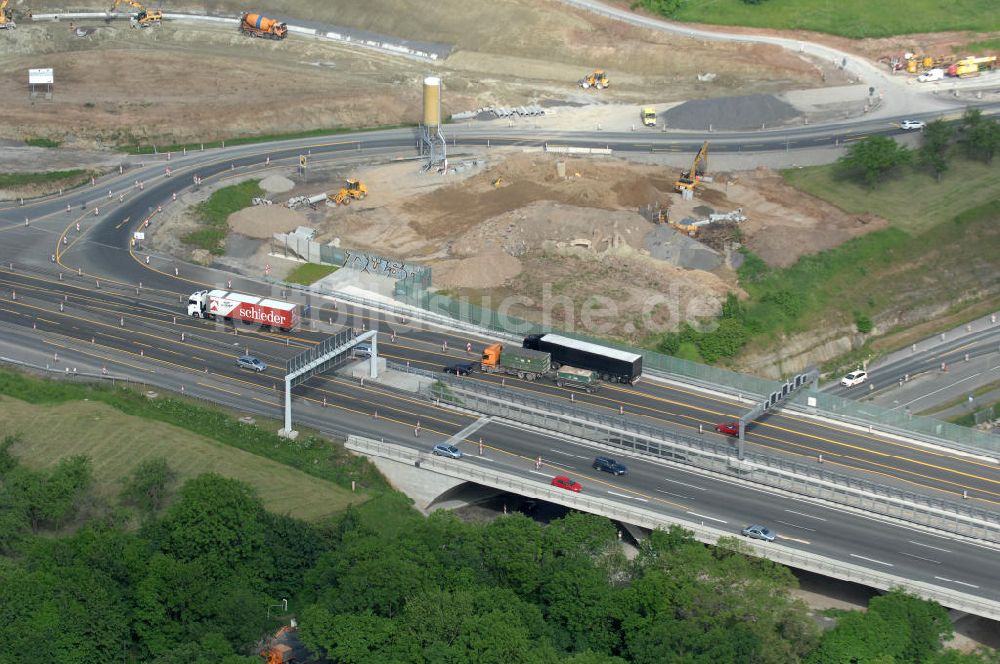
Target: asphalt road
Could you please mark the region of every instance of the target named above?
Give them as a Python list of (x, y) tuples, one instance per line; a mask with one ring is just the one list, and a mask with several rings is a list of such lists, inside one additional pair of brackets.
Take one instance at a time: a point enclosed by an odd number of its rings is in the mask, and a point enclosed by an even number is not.
[[(300, 153), (311, 151), (312, 158), (351, 158), (361, 154), (412, 154), (414, 131), (394, 130), (323, 143), (296, 141), (179, 156), (171, 160), (172, 176), (164, 176), (165, 161), (138, 166), (69, 195), (0, 210), (0, 285), (0, 324), (20, 330), (26, 346), (146, 373), (155, 384), (161, 378), (221, 403), (272, 414), (277, 410), (283, 361), (341, 327), (400, 330), (394, 341), (382, 334), (378, 346), (386, 357), (432, 369), (457, 360), (468, 360), (464, 343), (472, 341), (475, 357), (486, 340), (433, 329), (412, 329), (399, 321), (343, 306), (334, 311), (328, 302), (312, 302), (313, 311), (324, 324), (286, 335), (186, 318), (184, 301), (190, 292), (208, 286), (230, 286), (236, 290), (281, 296), (262, 283), (156, 257), (149, 262), (128, 248), (132, 232), (196, 174), (207, 180), (233, 171), (263, 172), (265, 154), (275, 166), (296, 161)], [(995, 463), (862, 434), (852, 429), (778, 413), (752, 426), (747, 441), (761, 451), (814, 459), (821, 453), (829, 465), (923, 492), (956, 495), (967, 490), (971, 500), (991, 509), (1000, 501), (1000, 474)], [(425, 443), (455, 435), (475, 419), (431, 405), (422, 399), (337, 375), (323, 375), (296, 388), (298, 416), (326, 431), (346, 426), (362, 435), (411, 437), (418, 421)], [(635, 387), (608, 385), (597, 395), (584, 395), (547, 384), (506, 380), (509, 389), (539, 392), (610, 414), (624, 409), (629, 417), (688, 432), (736, 417), (745, 407), (731, 400), (680, 387), (646, 381)], [(879, 536), (891, 529), (866, 522), (837, 526), (836, 536), (800, 540), (826, 551), (838, 541), (852, 544), (838, 554), (879, 570), (896, 565), (922, 579), (947, 561), (921, 561), (914, 548), (928, 544), (913, 536), (880, 544)], [(541, 142), (642, 151), (685, 149), (703, 139), (653, 138), (635, 144), (635, 135), (539, 135), (531, 132), (494, 136), (477, 129), (454, 127), (456, 144), (537, 144)], [(834, 142), (859, 137), (865, 132), (896, 132), (885, 121), (859, 125), (760, 132), (759, 143), (749, 144), (741, 136), (713, 135), (713, 151), (749, 150)], [(734, 487), (716, 489), (721, 502), (675, 503), (733, 525), (758, 519), (780, 524), (789, 543), (797, 529), (810, 534), (808, 522), (786, 517), (758, 491), (743, 501), (733, 500)], [(488, 427), (491, 446), (522, 459), (571, 449), (566, 441), (553, 442), (517, 429)], [(988, 582), (962, 581), (995, 593), (997, 573), (979, 562), (986, 553), (954, 557), (960, 564), (941, 577), (961, 581), (976, 569)], [(656, 475), (662, 471), (637, 467), (627, 479), (648, 496), (667, 491), (693, 498)], [(258, 355), (272, 367), (261, 375), (237, 370), (235, 357), (245, 351)], [(819, 533), (831, 522), (846, 524), (856, 518), (831, 510)], [(495, 377), (476, 375), (469, 380), (498, 381)], [(911, 554), (916, 562), (893, 562)]]
[[(178, 189), (190, 185), (194, 173), (207, 181), (237, 171), (264, 171), (264, 154), (274, 166), (295, 162), (303, 151), (338, 159), (356, 157), (359, 151), (395, 155), (412, 147), (413, 130), (394, 130), (334, 141), (274, 149), (263, 146), (234, 147), (231, 154), (196, 153), (171, 159), (172, 176), (165, 177), (159, 164), (113, 178), (94, 187), (106, 193), (96, 216), (91, 211), (98, 200), (66, 210), (67, 199), (88, 197), (80, 191), (60, 200), (43, 200), (18, 210), (39, 215), (29, 226), (14, 223), (1, 228), (0, 263), (18, 264), (0, 275), (0, 288), (21, 289), (21, 305), (0, 309), (0, 318), (25, 324), (115, 348), (202, 371), (235, 373), (233, 361), (239, 350), (253, 352), (272, 365), (281, 365), (288, 356), (320, 340), (322, 332), (297, 332), (292, 340), (239, 327), (235, 330), (184, 318), (186, 295), (204, 287), (219, 286), (280, 297), (289, 295), (252, 280), (154, 256), (147, 265), (145, 255), (129, 249), (130, 234)], [(894, 483), (905, 489), (938, 492), (950, 498), (967, 494), (990, 508), (1000, 503), (1000, 476), (996, 463), (934, 451), (795, 416), (775, 412), (750, 426), (747, 443), (762, 450), (808, 460), (823, 458), (830, 468), (875, 475), (876, 480)], [(677, 386), (646, 382), (634, 387), (607, 385), (598, 395), (585, 395), (544, 382), (529, 383), (505, 378), (506, 386), (588, 406), (612, 416), (624, 410), (628, 418), (686, 431), (710, 430), (714, 424), (736, 419), (747, 407), (732, 400)], [(382, 337), (379, 346), (387, 358), (434, 371), (453, 361), (475, 359), (486, 341), (439, 331), (406, 328), (394, 341)], [(342, 306), (335, 312), (328, 301), (311, 302), (315, 318), (335, 321), (337, 327), (400, 330), (401, 322)], [(353, 392), (307, 384), (298, 389), (305, 395), (314, 393), (359, 408), (391, 410), (391, 404), (357, 404)], [(280, 388), (280, 375), (240, 378)], [(57, 312), (58, 299), (72, 299), (62, 304), (87, 317), (72, 324), (70, 311)], [(470, 380), (498, 383), (500, 378), (476, 374)], [(807, 132), (829, 136), (835, 129), (810, 128)], [(474, 344), (472, 356), (463, 352), (467, 341)], [(784, 131), (798, 135), (806, 129)]]
[[(843, 397), (860, 399), (897, 386), (918, 376), (929, 373), (946, 374), (949, 368), (964, 362), (996, 358), (1000, 351), (1000, 323), (968, 334), (959, 335), (910, 354), (902, 353), (890, 361), (875, 364), (869, 370), (869, 379), (866, 384), (849, 388), (834, 383), (824, 387), (823, 391)], [(934, 401), (922, 401), (921, 408), (929, 408)], [(938, 389), (931, 385), (927, 391)], [(950, 398), (954, 395), (947, 395), (943, 398)]]

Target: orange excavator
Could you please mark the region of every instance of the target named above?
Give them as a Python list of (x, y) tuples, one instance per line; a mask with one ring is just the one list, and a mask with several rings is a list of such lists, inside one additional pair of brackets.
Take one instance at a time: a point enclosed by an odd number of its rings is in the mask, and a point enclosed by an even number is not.
[(136, 0), (115, 0), (108, 13), (114, 12), (121, 5), (127, 5), (137, 10), (137, 12), (131, 16), (130, 21), (132, 27), (144, 28), (159, 25), (162, 19), (162, 12), (159, 10), (150, 10)]
[(269, 646), (260, 652), (260, 655), (265, 658), (265, 664), (295, 664), (296, 660), (294, 656), (292, 647), (284, 643), (279, 642), (282, 637), (295, 630), (295, 626), (286, 625), (276, 632), (269, 642)]

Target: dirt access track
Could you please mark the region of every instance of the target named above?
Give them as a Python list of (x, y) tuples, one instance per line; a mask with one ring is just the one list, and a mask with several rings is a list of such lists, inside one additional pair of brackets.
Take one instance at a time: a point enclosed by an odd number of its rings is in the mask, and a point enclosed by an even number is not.
[[(728, 95), (764, 94), (823, 85), (821, 65), (775, 47), (704, 42), (630, 26), (554, 2), (527, 0), (493, 3), (482, 0), (445, 0), (427, 5), (388, 0), (360, 3), (277, 0), (268, 4), (267, 15), (363, 29), (387, 36), (441, 42), (453, 46), (446, 60), (430, 63), (293, 35), (281, 42), (254, 40), (240, 35), (234, 27), (172, 21), (144, 30), (131, 29), (126, 21), (81, 21), (84, 38), (69, 30), (69, 22), (43, 23), (23, 19), (0, 39), (0, 79), (8, 90), (25, 92), (7, 95), (0, 138), (47, 137), (82, 146), (159, 142), (208, 141), (220, 138), (324, 128), (367, 126), (418, 121), (422, 77), (430, 73), (443, 76), (445, 114), (491, 105), (624, 103), (640, 105)], [(57, 83), (52, 101), (29, 99), (24, 72), (27, 68), (53, 67)], [(17, 12), (107, 11), (107, 2), (23, 1)], [(229, 0), (212, 0), (203, 4), (169, 3), (168, 11), (238, 15), (245, 4)], [(612, 87), (602, 91), (580, 89), (574, 82), (598, 66), (610, 72)], [(699, 82), (696, 75), (707, 71), (717, 75), (712, 82)]]

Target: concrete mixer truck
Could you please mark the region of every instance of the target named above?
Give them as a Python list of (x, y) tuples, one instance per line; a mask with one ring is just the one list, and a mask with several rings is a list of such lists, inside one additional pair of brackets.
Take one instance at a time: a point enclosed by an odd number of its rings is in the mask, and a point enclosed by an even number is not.
[(259, 14), (244, 12), (240, 18), (239, 27), (241, 32), (247, 36), (278, 40), (284, 39), (287, 34), (287, 28), (286, 23), (265, 17)]

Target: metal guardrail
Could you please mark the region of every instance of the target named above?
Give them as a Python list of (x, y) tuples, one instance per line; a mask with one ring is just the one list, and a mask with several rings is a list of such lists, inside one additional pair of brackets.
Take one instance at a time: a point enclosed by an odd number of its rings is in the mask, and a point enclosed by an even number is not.
[[(878, 431), (979, 454), (986, 452), (1000, 455), (1000, 438), (969, 428), (943, 422), (934, 418), (901, 414), (893, 410), (806, 390), (785, 404), (785, 408), (800, 412), (829, 417), (865, 427), (876, 425)], [(401, 306), (337, 291), (329, 291), (271, 281), (285, 288), (332, 297), (364, 307), (383, 311), (399, 317), (435, 324), (480, 335), (520, 342), (525, 333), (555, 331), (508, 315), (502, 318), (495, 312), (434, 294), (420, 293), (402, 293), (403, 297), (416, 302)], [(765, 399), (768, 394), (781, 388), (781, 383), (712, 366), (692, 362), (660, 353), (572, 333), (559, 332), (576, 338), (641, 354), (645, 373), (698, 386), (744, 400)], [(805, 405), (808, 396), (817, 396), (817, 406)]]
[(832, 472), (819, 465), (804, 464), (778, 457), (748, 453), (741, 462), (731, 446), (705, 437), (676, 432), (662, 427), (636, 422), (627, 416), (606, 416), (585, 408), (566, 405), (549, 399), (453, 376), (395, 364), (391, 368), (432, 378), (448, 388), (427, 387), (422, 394), (429, 399), (615, 447), (637, 454), (688, 465), (760, 485), (766, 486), (946, 532), (1000, 544), (1000, 514), (959, 503), (939, 499), (842, 473)]
[[(1000, 437), (971, 428), (958, 425), (932, 417), (916, 415), (905, 411), (894, 410), (869, 403), (822, 392), (806, 391), (795, 396), (786, 406), (792, 410), (822, 416), (826, 416), (867, 428), (873, 428), (877, 430), (934, 444), (943, 444), (976, 454), (989, 453), (1000, 456)], [(815, 406), (810, 405), (809, 397), (815, 399)]]
[[(554, 489), (546, 483), (524, 479), (506, 473), (482, 470), (470, 464), (445, 459), (403, 446), (351, 435), (344, 446), (356, 452), (385, 458), (451, 477), (562, 505), (574, 509), (601, 515), (614, 520), (649, 529), (654, 529), (676, 524), (692, 532), (698, 541), (718, 546), (720, 537), (731, 537), (735, 534), (637, 506), (625, 506), (611, 499), (595, 497)], [(876, 571), (813, 554), (789, 549), (777, 543), (765, 543), (748, 540), (740, 543), (750, 553), (789, 566), (885, 590), (901, 587), (923, 598), (937, 601), (945, 606), (996, 620), (1000, 618), (1000, 603), (965, 593)]]

